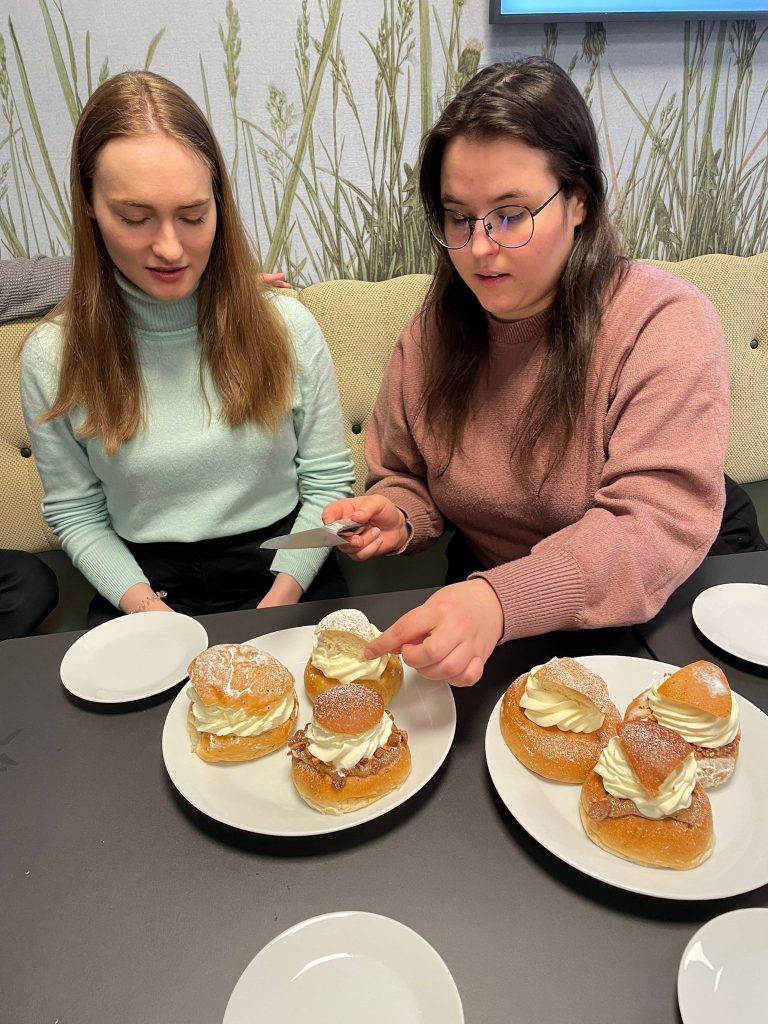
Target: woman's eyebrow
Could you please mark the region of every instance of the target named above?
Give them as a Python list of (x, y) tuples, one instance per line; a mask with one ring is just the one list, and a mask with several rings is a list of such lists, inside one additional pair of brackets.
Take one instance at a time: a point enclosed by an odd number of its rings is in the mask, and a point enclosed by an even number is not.
[(183, 210), (205, 205), (210, 202), (210, 197), (198, 199), (186, 204), (183, 204), (177, 208)]
[[(489, 200), (492, 203), (499, 203), (508, 199), (519, 199), (528, 194), (517, 190), (510, 190)], [(440, 196), (442, 204), (467, 205), (465, 201), (450, 194), (445, 194)]]
[[(113, 202), (120, 205), (140, 209), (153, 209), (152, 204), (142, 202), (137, 200), (116, 198)], [(188, 203), (180, 205), (177, 209), (182, 210), (190, 209), (206, 205), (211, 202), (209, 197), (194, 200)]]

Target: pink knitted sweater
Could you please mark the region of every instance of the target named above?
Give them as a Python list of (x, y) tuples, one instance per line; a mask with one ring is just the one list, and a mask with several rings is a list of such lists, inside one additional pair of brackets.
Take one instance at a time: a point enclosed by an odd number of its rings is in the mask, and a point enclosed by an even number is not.
[(367, 433), (368, 490), (385, 494), (405, 513), (412, 533), (405, 550), (411, 553), (429, 546), (444, 531), (444, 517), (454, 523), (487, 570), (480, 574), (493, 588), (504, 610), (503, 640), (555, 630), (638, 623), (650, 619), (704, 558), (720, 526), (724, 501), (723, 466), (729, 422), (729, 385), (723, 332), (715, 309), (695, 287), (655, 268), (634, 262), (606, 311), (588, 377), (584, 415), (565, 456), (538, 494), (514, 454), (521, 412), (534, 388), (544, 351), (545, 313), (509, 324), (489, 320), (489, 369), (470, 398), (471, 411), (461, 451), (456, 451), (446, 471), (439, 476), (440, 453), (418, 413), (431, 338), (421, 335), (418, 317), (405, 329), (394, 350)]

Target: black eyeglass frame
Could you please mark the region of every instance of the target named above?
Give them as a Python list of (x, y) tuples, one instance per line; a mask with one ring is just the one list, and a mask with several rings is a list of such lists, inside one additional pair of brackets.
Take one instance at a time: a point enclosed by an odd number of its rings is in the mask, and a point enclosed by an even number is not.
[[(510, 249), (521, 248), (530, 243), (535, 229), (535, 217), (559, 195), (565, 187), (565, 183), (562, 183), (554, 194), (550, 197), (535, 210), (518, 204), (512, 204), (495, 208), (482, 216), (461, 218), (466, 222), (468, 232), (466, 240), (460, 245), (449, 245), (446, 240), (438, 235), (435, 221), (433, 217), (428, 217), (428, 224), (430, 232), (440, 246), (448, 250), (454, 251), (464, 248), (471, 240), (474, 234), (474, 225), (482, 220), (487, 237), (493, 242), (501, 247)], [(485, 223), (487, 217), (501, 209), (508, 209), (510, 205), (529, 213), (531, 220), (531, 233), (526, 241), (515, 245), (508, 245), (500, 241), (492, 235), (490, 226)], [(443, 213), (447, 212), (443, 208)]]

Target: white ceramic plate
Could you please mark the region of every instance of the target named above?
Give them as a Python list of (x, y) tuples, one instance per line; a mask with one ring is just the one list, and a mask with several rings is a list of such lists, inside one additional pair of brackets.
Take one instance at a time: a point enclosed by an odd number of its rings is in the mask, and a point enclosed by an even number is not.
[(459, 992), (448, 968), (432, 946), (415, 931), (392, 919), (369, 912), (334, 912), (298, 923), (272, 940), (254, 958), (239, 979), (227, 1004), (223, 1024), (296, 1024), (303, 1021), (314, 1024), (463, 1024), (464, 1018)]
[[(695, 900), (722, 898), (753, 890), (768, 881), (768, 716), (738, 694), (742, 734), (738, 764), (730, 781), (717, 789), (707, 791), (713, 808), (715, 848), (709, 859), (694, 869), (683, 871), (647, 867), (626, 861), (601, 849), (586, 836), (578, 812), (580, 786), (548, 782), (523, 767), (505, 745), (499, 726), (500, 699), (494, 708), (486, 732), (486, 754), (490, 775), (501, 798), (520, 824), (541, 844), (570, 865), (606, 883), (638, 893), (670, 899)], [(678, 667), (649, 660), (619, 656), (590, 656), (577, 659), (605, 679), (612, 699), (622, 714), (632, 699), (651, 684), (653, 673), (674, 671)]]
[(768, 972), (768, 908), (747, 908), (724, 914), (710, 921), (697, 931), (688, 944), (681, 960), (678, 975), (678, 1000), (684, 1024), (731, 1024), (764, 1021), (768, 1015), (766, 1007), (766, 976)]
[(692, 607), (692, 616), (697, 626), (706, 637), (722, 649), (754, 664), (768, 666), (768, 586), (754, 583), (729, 583), (707, 589), (697, 596)]
[[(456, 710), (449, 684), (427, 679), (406, 666), (403, 685), (390, 704), (396, 724), (407, 731), (412, 759), (412, 771), (402, 787), (363, 809), (338, 816), (323, 814), (310, 808), (296, 792), (290, 777), (290, 766), (286, 747), (253, 762), (207, 764), (191, 752), (186, 723), (189, 701), (184, 687), (169, 709), (163, 732), (162, 747), (166, 768), (175, 786), (190, 803), (212, 818), (243, 830), (278, 836), (311, 836), (345, 829), (378, 817), (400, 805), (421, 789), (435, 773), (448, 753), (455, 733)], [(303, 671), (312, 648), (313, 625), (283, 630), (246, 641), (274, 655), (295, 676), (299, 708), (296, 728), (303, 728), (311, 720), (311, 704), (304, 690)]]
[(180, 613), (146, 612), (114, 619), (93, 628), (80, 637), (67, 651), (60, 666), (62, 684), (75, 696), (94, 702), (113, 703), (132, 701), (162, 692), (186, 678), (188, 665), (208, 644), (207, 630), (196, 620)]

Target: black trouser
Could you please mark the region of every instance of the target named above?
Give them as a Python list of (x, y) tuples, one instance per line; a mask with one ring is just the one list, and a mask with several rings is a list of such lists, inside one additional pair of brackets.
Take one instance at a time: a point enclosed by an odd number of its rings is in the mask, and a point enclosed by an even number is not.
[[(767, 546), (760, 532), (754, 506), (748, 494), (730, 478), (725, 476), (726, 501), (720, 530), (707, 555), (717, 555), (753, 551), (768, 550)], [(447, 546), (446, 555), (448, 566), (446, 584), (459, 582), (466, 579), (471, 573), (482, 571), (486, 568), (471, 550), (458, 530)]]
[(723, 519), (719, 533), (708, 554), (715, 555), (754, 551), (768, 550), (768, 546), (761, 535), (754, 506), (748, 494), (742, 488), (726, 475), (725, 479), (726, 497)]
[[(167, 591), (165, 602), (176, 611), (196, 615), (255, 607), (271, 587), (275, 577), (269, 569), (276, 552), (261, 549), (259, 545), (268, 538), (289, 533), (299, 509), (270, 526), (239, 535), (193, 542), (126, 543), (147, 577), (153, 589)], [(346, 584), (334, 558), (330, 557), (324, 563), (313, 582), (302, 597), (302, 601), (341, 597), (347, 594)], [(96, 595), (89, 610), (88, 625), (92, 626), (122, 614), (103, 597)]]
[(0, 550), (0, 640), (31, 635), (58, 602), (58, 583), (54, 572), (34, 555), (23, 551)]

